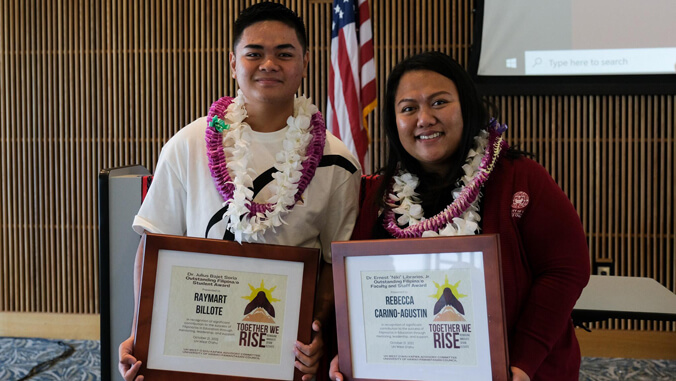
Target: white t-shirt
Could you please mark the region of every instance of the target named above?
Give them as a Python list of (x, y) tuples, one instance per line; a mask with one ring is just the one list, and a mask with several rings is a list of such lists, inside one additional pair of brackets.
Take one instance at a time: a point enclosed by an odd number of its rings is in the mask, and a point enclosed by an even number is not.
[[(207, 231), (210, 220), (223, 208), (224, 201), (216, 188), (208, 166), (205, 136), (207, 125), (206, 116), (193, 122), (176, 133), (163, 147), (149, 191), (133, 223), (134, 230), (140, 234), (145, 230), (153, 233), (222, 239), (225, 235), (226, 221), (220, 220)], [(284, 245), (317, 248), (321, 250), (326, 261), (331, 263), (330, 242), (349, 239), (358, 213), (358, 198), (361, 170), (358, 162), (341, 141), (327, 131), (324, 158), (328, 159), (332, 155), (343, 156), (343, 165), (332, 164), (318, 167), (301, 200), (282, 218), (287, 224), (266, 231), (261, 242)], [(287, 128), (270, 133), (253, 132), (250, 147), (253, 153), (249, 164), (256, 172), (253, 179), (273, 166), (275, 162), (275, 153), (280, 152)], [(268, 184), (255, 196), (254, 201), (263, 203), (271, 196)]]

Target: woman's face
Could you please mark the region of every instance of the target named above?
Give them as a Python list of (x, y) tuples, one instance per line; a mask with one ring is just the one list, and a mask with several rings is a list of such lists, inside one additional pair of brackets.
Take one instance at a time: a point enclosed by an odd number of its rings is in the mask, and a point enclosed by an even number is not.
[(394, 108), (399, 138), (405, 150), (419, 162), (425, 171), (443, 176), (447, 175), (450, 166), (449, 160), (459, 147), (463, 129), (463, 120), (460, 102), (456, 86), (449, 78), (432, 71), (420, 70), (405, 73), (401, 79), (395, 95), (395, 103)]

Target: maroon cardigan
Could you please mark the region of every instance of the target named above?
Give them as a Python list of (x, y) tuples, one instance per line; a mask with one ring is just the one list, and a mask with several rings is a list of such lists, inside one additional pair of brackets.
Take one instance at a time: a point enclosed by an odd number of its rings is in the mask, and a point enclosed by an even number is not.
[[(483, 234), (500, 234), (502, 266), (510, 365), (524, 370), (534, 380), (579, 380), (580, 352), (571, 318), (571, 312), (590, 276), (590, 260), (585, 235), (578, 215), (567, 197), (543, 167), (534, 161), (526, 158), (511, 160), (502, 157), (485, 185), (481, 214)], [(381, 178), (367, 175), (362, 181), (360, 214), (353, 233), (353, 239), (370, 239), (379, 209), (374, 201)]]

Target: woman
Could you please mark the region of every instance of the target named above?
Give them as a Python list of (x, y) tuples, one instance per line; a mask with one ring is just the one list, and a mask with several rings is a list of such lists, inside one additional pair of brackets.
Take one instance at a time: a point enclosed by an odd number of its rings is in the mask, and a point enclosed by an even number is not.
[[(489, 120), (488, 113), (469, 76), (459, 64), (445, 54), (430, 52), (412, 57), (398, 64), (388, 78), (383, 121), (389, 143), (388, 161), (380, 176), (363, 178), (361, 211), (352, 239), (375, 239), (500, 233), (500, 241), (510, 365), (513, 380), (578, 380), (580, 353), (570, 314), (589, 277), (588, 248), (579, 217), (567, 197), (543, 167), (507, 146), (500, 135), (507, 128)], [(330, 376), (342, 380), (334, 359)]]

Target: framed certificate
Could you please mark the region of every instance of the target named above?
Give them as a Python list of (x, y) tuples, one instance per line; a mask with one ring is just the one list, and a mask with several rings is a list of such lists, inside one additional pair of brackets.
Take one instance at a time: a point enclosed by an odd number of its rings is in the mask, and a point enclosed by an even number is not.
[(295, 357), (292, 349), (296, 340), (310, 343), (315, 287), (319, 263), (319, 249), (313, 249), (274, 245), (239, 243), (228, 241), (150, 234), (146, 234), (134, 349), (134, 354), (142, 363), (141, 374), (152, 380), (251, 380), (260, 379), (283, 380), (300, 380), (302, 374), (294, 369)]
[(333, 266), (340, 370), (348, 380), (422, 380), (433, 381), (446, 379), (469, 380), (508, 380), (508, 358), (500, 265), (499, 241), (497, 235), (337, 242), (332, 244)]

